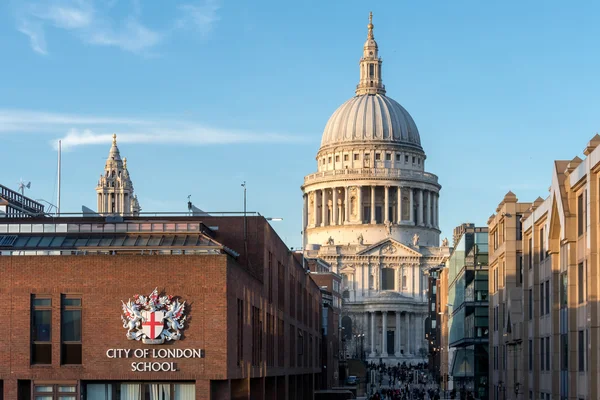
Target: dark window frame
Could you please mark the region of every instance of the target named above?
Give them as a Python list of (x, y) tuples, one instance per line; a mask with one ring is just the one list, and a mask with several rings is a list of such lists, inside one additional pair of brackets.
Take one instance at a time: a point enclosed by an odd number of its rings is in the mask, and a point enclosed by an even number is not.
[[(31, 297), (31, 332), (30, 341), (31, 339), (30, 362), (31, 365), (52, 365), (52, 295), (34, 294)], [(36, 311), (49, 312), (48, 341), (35, 340), (38, 334), (37, 331), (37, 326), (35, 323), (35, 319)], [(37, 362), (35, 361), (38, 348), (42, 346), (50, 346), (49, 354), (50, 356), (49, 362)], [(49, 300), (49, 304), (36, 304), (36, 300)]]

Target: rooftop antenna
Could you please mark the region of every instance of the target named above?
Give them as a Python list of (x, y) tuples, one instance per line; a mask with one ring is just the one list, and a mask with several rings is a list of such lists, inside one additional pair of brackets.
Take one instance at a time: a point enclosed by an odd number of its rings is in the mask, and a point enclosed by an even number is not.
[(31, 182), (29, 182), (25, 183), (21, 177), (19, 184), (19, 189), (18, 189), (21, 193), (22, 196), (24, 196), (24, 192), (25, 188), (30, 189), (31, 185)]
[(193, 210), (193, 205), (191, 201), (191, 194), (187, 196), (188, 200), (187, 207), (188, 207), (188, 211), (191, 213)]
[(61, 140), (59, 140), (58, 143), (58, 156), (57, 175), (58, 173), (57, 180), (57, 205), (56, 207), (57, 211), (57, 215), (60, 216), (61, 204)]

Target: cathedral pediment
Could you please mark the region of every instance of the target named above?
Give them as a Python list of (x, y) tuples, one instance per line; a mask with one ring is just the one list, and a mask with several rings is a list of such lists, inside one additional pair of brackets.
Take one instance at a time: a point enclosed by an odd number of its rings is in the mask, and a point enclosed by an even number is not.
[(361, 256), (383, 256), (406, 257), (422, 257), (421, 253), (391, 238), (388, 238), (382, 241), (364, 249), (357, 254)]

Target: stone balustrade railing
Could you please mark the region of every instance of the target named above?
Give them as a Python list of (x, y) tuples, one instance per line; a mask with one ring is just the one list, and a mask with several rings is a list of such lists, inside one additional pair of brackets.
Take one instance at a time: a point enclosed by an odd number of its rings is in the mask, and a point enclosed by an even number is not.
[(315, 183), (329, 180), (333, 177), (342, 179), (347, 178), (351, 179), (364, 178), (380, 178), (399, 179), (416, 180), (436, 184), (438, 183), (438, 177), (435, 175), (427, 172), (401, 169), (383, 168), (379, 169), (373, 168), (361, 168), (359, 169), (346, 169), (323, 171), (308, 175), (304, 179), (304, 184)]

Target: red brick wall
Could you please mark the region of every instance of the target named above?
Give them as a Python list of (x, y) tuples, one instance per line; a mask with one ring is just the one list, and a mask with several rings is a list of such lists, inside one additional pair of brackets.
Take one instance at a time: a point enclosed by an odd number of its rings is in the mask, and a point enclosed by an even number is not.
[[(4, 324), (4, 338), (0, 342), (0, 379), (4, 379), (6, 399), (16, 398), (16, 379), (74, 380), (97, 379), (127, 380), (132, 379), (170, 379), (175, 380), (226, 379), (227, 345), (226, 272), (228, 255), (179, 256), (154, 255), (150, 256), (28, 256), (0, 257), (0, 295), (4, 303), (0, 310), (0, 319)], [(155, 346), (127, 340), (121, 320), (121, 303), (138, 294), (148, 295), (156, 287), (163, 293), (181, 297), (186, 302), (188, 318), (183, 338), (177, 342)], [(205, 358), (168, 360), (176, 362), (180, 372), (131, 372), (131, 363), (135, 359), (108, 359), (105, 351), (110, 348), (162, 348), (199, 348), (205, 350)], [(81, 294), (83, 307), (82, 324), (83, 366), (60, 366), (60, 297), (61, 293)], [(32, 293), (52, 295), (52, 367), (30, 366), (30, 297)]]

